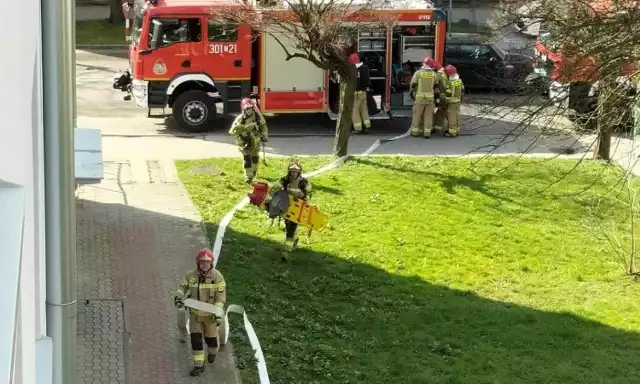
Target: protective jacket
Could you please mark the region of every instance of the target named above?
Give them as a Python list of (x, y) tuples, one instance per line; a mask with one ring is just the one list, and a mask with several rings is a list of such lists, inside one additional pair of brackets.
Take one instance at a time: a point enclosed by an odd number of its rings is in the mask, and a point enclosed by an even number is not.
[(448, 104), (456, 103), (461, 103), (462, 94), (464, 90), (464, 86), (457, 73), (449, 78), (446, 90), (447, 102)]
[(287, 176), (281, 178), (280, 182), (284, 190), (291, 194), (300, 199), (305, 200), (310, 196), (311, 190), (311, 185), (307, 178), (305, 178), (300, 175), (296, 179), (292, 180)]
[(437, 101), (442, 104), (441, 105), (445, 103), (446, 101), (446, 97), (445, 95), (449, 85), (448, 84), (448, 77), (444, 71), (440, 70), (436, 72), (436, 81), (440, 84), (441, 84), (445, 91), (445, 94), (440, 94), (439, 89), (439, 87), (435, 87), (436, 95), (437, 96), (439, 100)]
[(229, 133), (236, 137), (236, 142), (239, 151), (246, 155), (259, 154), (261, 138), (265, 140), (268, 139), (268, 128), (265, 120), (261, 113), (254, 109), (254, 113), (250, 116), (247, 116), (243, 113), (236, 117), (229, 131)]
[[(181, 279), (177, 290), (177, 294), (185, 298), (189, 298), (208, 303), (213, 304), (218, 307), (223, 308), (226, 301), (226, 283), (222, 274), (213, 267), (206, 275), (202, 276), (198, 269), (191, 270)], [(212, 314), (194, 309), (191, 309), (192, 312), (201, 317), (212, 316)]]
[(370, 78), (370, 72), (369, 67), (363, 64), (358, 67), (358, 77), (357, 82), (356, 91), (366, 91), (367, 88), (370, 88), (371, 83)]
[(439, 83), (436, 78), (436, 73), (430, 68), (425, 68), (423, 67), (414, 73), (413, 77), (411, 81), (411, 88), (415, 90), (415, 96), (416, 100), (433, 101), (434, 99), (434, 86)]

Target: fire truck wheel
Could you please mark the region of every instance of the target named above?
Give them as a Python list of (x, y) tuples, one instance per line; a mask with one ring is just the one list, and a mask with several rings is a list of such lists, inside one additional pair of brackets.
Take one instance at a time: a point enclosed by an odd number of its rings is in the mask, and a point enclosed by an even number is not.
[(197, 90), (191, 90), (183, 93), (178, 96), (172, 106), (173, 116), (181, 128), (191, 132), (204, 132), (212, 128), (212, 124), (217, 112), (215, 101), (208, 96), (206, 92)]

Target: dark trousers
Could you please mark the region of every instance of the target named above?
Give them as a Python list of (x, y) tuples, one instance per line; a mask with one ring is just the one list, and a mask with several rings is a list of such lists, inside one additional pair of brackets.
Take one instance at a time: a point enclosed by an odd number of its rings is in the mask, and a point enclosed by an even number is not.
[(285, 220), (286, 236), (287, 239), (293, 239), (295, 236), (296, 231), (298, 226), (298, 224), (288, 220)]

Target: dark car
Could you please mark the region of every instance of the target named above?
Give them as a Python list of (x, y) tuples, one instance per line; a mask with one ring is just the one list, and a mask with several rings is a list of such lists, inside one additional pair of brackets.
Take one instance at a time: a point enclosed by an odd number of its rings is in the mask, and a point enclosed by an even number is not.
[(450, 64), (455, 66), (467, 89), (502, 89), (517, 90), (525, 87), (525, 78), (533, 71), (534, 61), (532, 57), (514, 52), (507, 52), (493, 42), (487, 41), (486, 37), (477, 34), (463, 33), (451, 33), (447, 35), (445, 53), (445, 64)]

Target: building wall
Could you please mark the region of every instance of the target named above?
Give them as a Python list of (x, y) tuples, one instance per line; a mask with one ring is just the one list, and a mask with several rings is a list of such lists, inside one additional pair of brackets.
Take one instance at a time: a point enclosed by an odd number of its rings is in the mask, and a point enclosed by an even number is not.
[(493, 7), (487, 5), (475, 7), (462, 6), (454, 4), (452, 8), (452, 14), (451, 21), (455, 23), (456, 22), (460, 22), (462, 20), (468, 20), (472, 24), (479, 24), (477, 25), (487, 24), (487, 23), (495, 10)]
[[(20, 256), (21, 260), (17, 314), (13, 317), (18, 324), (5, 324), (10, 314), (0, 312), (3, 326), (0, 332), (12, 332), (14, 336), (13, 383), (31, 384), (36, 382), (36, 340), (44, 340), (46, 331), (45, 304), (44, 212), (43, 185), (42, 119), (41, 64), (39, 57), (40, 33), (40, 0), (25, 0), (20, 2), (20, 10), (31, 17), (6, 18), (4, 27), (8, 31), (20, 31), (3, 40), (3, 54), (0, 63), (0, 71), (3, 75), (3, 90), (0, 94), (0, 114), (3, 118), (0, 127), (0, 186), (10, 184), (22, 188), (24, 200), (24, 216)], [(5, 289), (16, 281), (0, 281)], [(1, 377), (0, 382), (6, 382), (7, 378)]]

